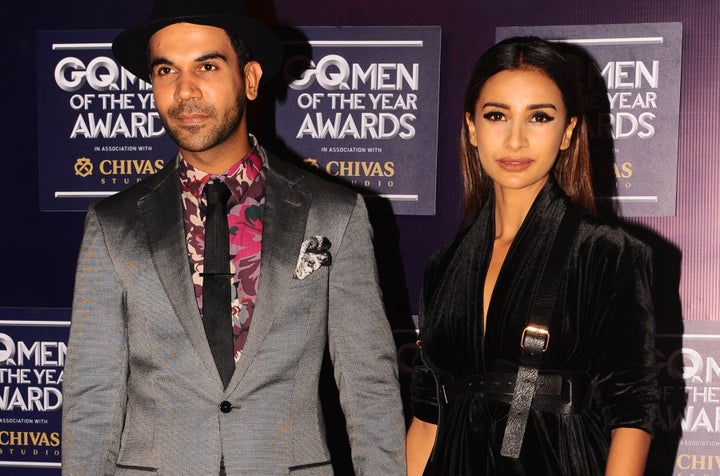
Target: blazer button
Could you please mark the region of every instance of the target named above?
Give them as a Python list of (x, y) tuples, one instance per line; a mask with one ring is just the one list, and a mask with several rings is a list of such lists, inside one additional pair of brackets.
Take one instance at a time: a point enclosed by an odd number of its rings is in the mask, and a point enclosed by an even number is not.
[(220, 405), (220, 409), (223, 413), (227, 413), (231, 412), (232, 408), (232, 404), (228, 401), (222, 401)]

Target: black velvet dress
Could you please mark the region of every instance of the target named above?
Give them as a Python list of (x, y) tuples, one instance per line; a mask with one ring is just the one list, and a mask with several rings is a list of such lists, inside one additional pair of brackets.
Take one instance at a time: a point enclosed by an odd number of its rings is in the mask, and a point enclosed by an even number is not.
[(416, 366), (411, 387), (414, 416), (438, 425), (437, 437), (426, 475), (601, 475), (604, 471), (612, 428), (631, 427), (652, 432), (657, 396), (654, 363), (654, 321), (650, 287), (650, 248), (617, 227), (603, 224), (586, 214), (581, 220), (562, 278), (550, 324), (550, 344), (541, 364), (541, 374), (556, 373), (584, 380), (585, 395), (570, 414), (534, 408), (530, 411), (519, 460), (499, 455), (510, 403), (470, 391), (446, 403), (439, 383), (475, 374), (515, 371), (521, 351), (520, 340), (556, 231), (570, 201), (552, 178), (538, 196), (512, 244), (496, 282), (487, 316), (487, 331), (483, 332), (483, 284), (494, 242), (494, 199), (489, 199), (476, 222), (454, 242), (435, 253), (427, 265), (420, 308), (420, 334), (423, 362)]

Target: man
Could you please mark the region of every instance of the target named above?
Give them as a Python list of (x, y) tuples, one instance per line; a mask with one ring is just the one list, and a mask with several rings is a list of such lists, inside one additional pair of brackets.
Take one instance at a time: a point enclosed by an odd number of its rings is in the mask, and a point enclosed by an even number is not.
[[(281, 43), (268, 27), (244, 15), (244, 2), (212, 0), (157, 0), (149, 21), (120, 33), (112, 45), (116, 58), (128, 71), (152, 83), (156, 105), (168, 134), (179, 146), (178, 156), (156, 175), (89, 208), (79, 260), (64, 384), (63, 470), (76, 474), (300, 474), (332, 474), (318, 387), (324, 353), (330, 354), (348, 434), (356, 474), (404, 475), (404, 427), (397, 375), (395, 348), (380, 299), (367, 214), (361, 197), (267, 153), (247, 131), (245, 101), (256, 99), (262, 78), (272, 74), (281, 65)], [(209, 209), (228, 204), (219, 214), (225, 222), (224, 271), (208, 271), (215, 239), (208, 238), (217, 215)], [(217, 187), (227, 190), (219, 205), (209, 199)], [(216, 282), (227, 298), (211, 301)], [(211, 319), (224, 306), (219, 325)]]

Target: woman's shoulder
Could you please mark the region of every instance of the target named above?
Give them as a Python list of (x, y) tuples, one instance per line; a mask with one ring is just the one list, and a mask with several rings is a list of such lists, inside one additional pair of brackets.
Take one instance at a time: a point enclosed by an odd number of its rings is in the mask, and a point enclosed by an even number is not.
[(639, 237), (631, 231), (630, 227), (618, 221), (594, 217), (590, 215), (585, 215), (580, 222), (576, 242), (576, 249), (580, 255), (590, 258), (602, 259), (606, 261), (612, 259), (622, 262), (632, 263), (638, 259), (649, 261), (652, 253), (649, 245)]
[(453, 240), (443, 245), (432, 253), (426, 264), (425, 271), (426, 276), (436, 276), (440, 275), (445, 271), (455, 255), (459, 247), (468, 231), (467, 228), (458, 233)]
[(463, 241), (463, 237), (467, 234), (465, 230), (456, 236), (453, 240), (445, 244), (432, 253), (425, 265), (422, 286), (422, 301), (429, 301), (431, 296), (434, 295), (448, 271), (453, 265), (453, 259), (457, 253), (459, 248)]

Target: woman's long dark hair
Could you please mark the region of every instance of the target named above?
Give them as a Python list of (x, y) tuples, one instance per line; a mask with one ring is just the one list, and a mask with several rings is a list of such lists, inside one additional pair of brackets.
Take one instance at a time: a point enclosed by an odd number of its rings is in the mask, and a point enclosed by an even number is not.
[(568, 149), (560, 151), (552, 171), (559, 184), (574, 202), (595, 213), (595, 209), (588, 138), (581, 87), (571, 61), (562, 54), (561, 46), (536, 37), (514, 37), (499, 42), (482, 54), (474, 66), (465, 95), (460, 150), (464, 190), (464, 205), (463, 222), (474, 220), (492, 189), (492, 181), (482, 170), (477, 148), (470, 143), (468, 126), (464, 118), (466, 112), (473, 116), (481, 90), (488, 79), (499, 72), (507, 70), (537, 70), (548, 76), (557, 86), (561, 93), (567, 112), (566, 124), (575, 116), (576, 122)]

